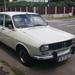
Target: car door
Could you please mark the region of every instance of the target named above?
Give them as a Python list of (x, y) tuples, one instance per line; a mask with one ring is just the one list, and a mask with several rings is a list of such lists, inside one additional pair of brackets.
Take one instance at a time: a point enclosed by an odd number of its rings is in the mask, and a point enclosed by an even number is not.
[[(11, 18), (9, 15), (4, 15), (5, 17), (4, 21), (5, 19), (4, 25), (1, 32), (3, 37), (3, 39), (2, 37), (3, 43), (4, 43), (9, 46), (13, 48), (14, 42), (14, 38), (13, 38), (15, 31), (12, 29), (14, 28), (13, 25)], [(11, 26), (11, 27), (10, 28), (10, 26)]]
[(2, 14), (0, 14), (0, 40), (2, 43), (2, 37), (3, 39), (2, 32), (3, 25), (4, 19), (4, 15)]

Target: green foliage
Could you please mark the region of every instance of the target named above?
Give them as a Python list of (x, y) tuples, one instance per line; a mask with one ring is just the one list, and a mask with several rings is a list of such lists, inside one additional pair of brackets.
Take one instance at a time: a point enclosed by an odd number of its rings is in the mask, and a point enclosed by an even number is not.
[[(43, 7), (47, 6), (48, 3), (40, 2), (31, 2), (21, 1), (20, 2), (16, 2), (8, 3), (10, 2), (5, 3), (7, 4), (7, 7), (27, 7), (25, 6), (32, 7)], [(1, 5), (3, 5), (2, 2)]]
[(75, 0), (52, 0), (52, 2), (57, 2), (68, 1), (66, 2), (70, 1), (75, 2)]
[[(43, 7), (48, 6), (53, 7), (57, 6), (58, 7), (65, 7), (63, 6), (67, 7), (70, 7), (75, 6), (75, 0), (51, 0), (47, 3), (43, 2), (25, 2), (27, 1), (14, 2), (10, 3), (6, 0), (6, 3), (7, 7)], [(1, 0), (0, 5), (0, 6), (4, 6), (4, 2), (3, 1), (5, 0)]]
[[(4, 0), (0, 0), (0, 6), (4, 6)], [(10, 0), (5, 0), (6, 5), (9, 1)]]
[(75, 6), (75, 0), (67, 0), (69, 1), (65, 0), (53, 0), (53, 2), (49, 3), (49, 6), (54, 7), (52, 6), (56, 7), (54, 6), (61, 7), (65, 7), (63, 6), (67, 7), (70, 7)]

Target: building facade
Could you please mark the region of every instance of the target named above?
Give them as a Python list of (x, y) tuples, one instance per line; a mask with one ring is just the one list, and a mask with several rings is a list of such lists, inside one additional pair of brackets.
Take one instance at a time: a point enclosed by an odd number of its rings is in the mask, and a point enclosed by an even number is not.
[(48, 0), (16, 0), (18, 1), (22, 1), (33, 2), (48, 2)]

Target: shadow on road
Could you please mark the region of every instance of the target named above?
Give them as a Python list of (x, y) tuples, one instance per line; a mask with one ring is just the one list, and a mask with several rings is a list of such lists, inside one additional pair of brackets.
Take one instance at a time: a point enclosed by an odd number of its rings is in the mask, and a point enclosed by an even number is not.
[(55, 62), (51, 61), (53, 62), (47, 61), (48, 62), (45, 61), (43, 62), (38, 62), (34, 65), (32, 67), (33, 69), (42, 70), (46, 70), (50, 69), (48, 70), (52, 69), (50, 70), (55, 69), (67, 63), (65, 62), (67, 61), (60, 63)]
[(15, 51), (9, 47), (4, 44), (0, 42), (0, 49), (1, 49), (9, 55), (13, 57), (13, 58), (18, 60), (19, 61), (16, 51)]
[[(58, 63), (51, 61), (38, 61), (34, 63), (33, 64), (33, 65), (28, 68), (31, 68), (33, 70), (49, 70), (47, 69), (51, 70), (49, 69), (54, 69), (58, 67), (60, 67), (60, 66), (65, 64), (65, 62), (59, 63)], [(2, 49), (4, 51), (13, 58), (17, 60), (19, 62), (20, 62), (18, 58), (17, 53), (12, 49), (2, 43), (0, 43), (0, 49)], [(24, 66), (28, 67), (25, 65), (24, 65)]]

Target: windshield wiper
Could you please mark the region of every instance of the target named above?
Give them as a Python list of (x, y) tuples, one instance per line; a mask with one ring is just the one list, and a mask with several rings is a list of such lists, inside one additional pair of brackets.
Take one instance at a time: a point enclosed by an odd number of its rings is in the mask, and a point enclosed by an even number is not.
[(26, 28), (31, 27), (42, 26), (48, 26), (46, 25), (39, 24), (36, 24), (27, 26), (26, 25), (24, 26), (20, 26), (17, 28)]
[(37, 24), (32, 25), (35, 26), (45, 26), (47, 25)]
[(18, 28), (23, 28), (34, 27), (31, 25), (27, 26), (29, 25), (24, 25), (22, 26), (18, 26)]

